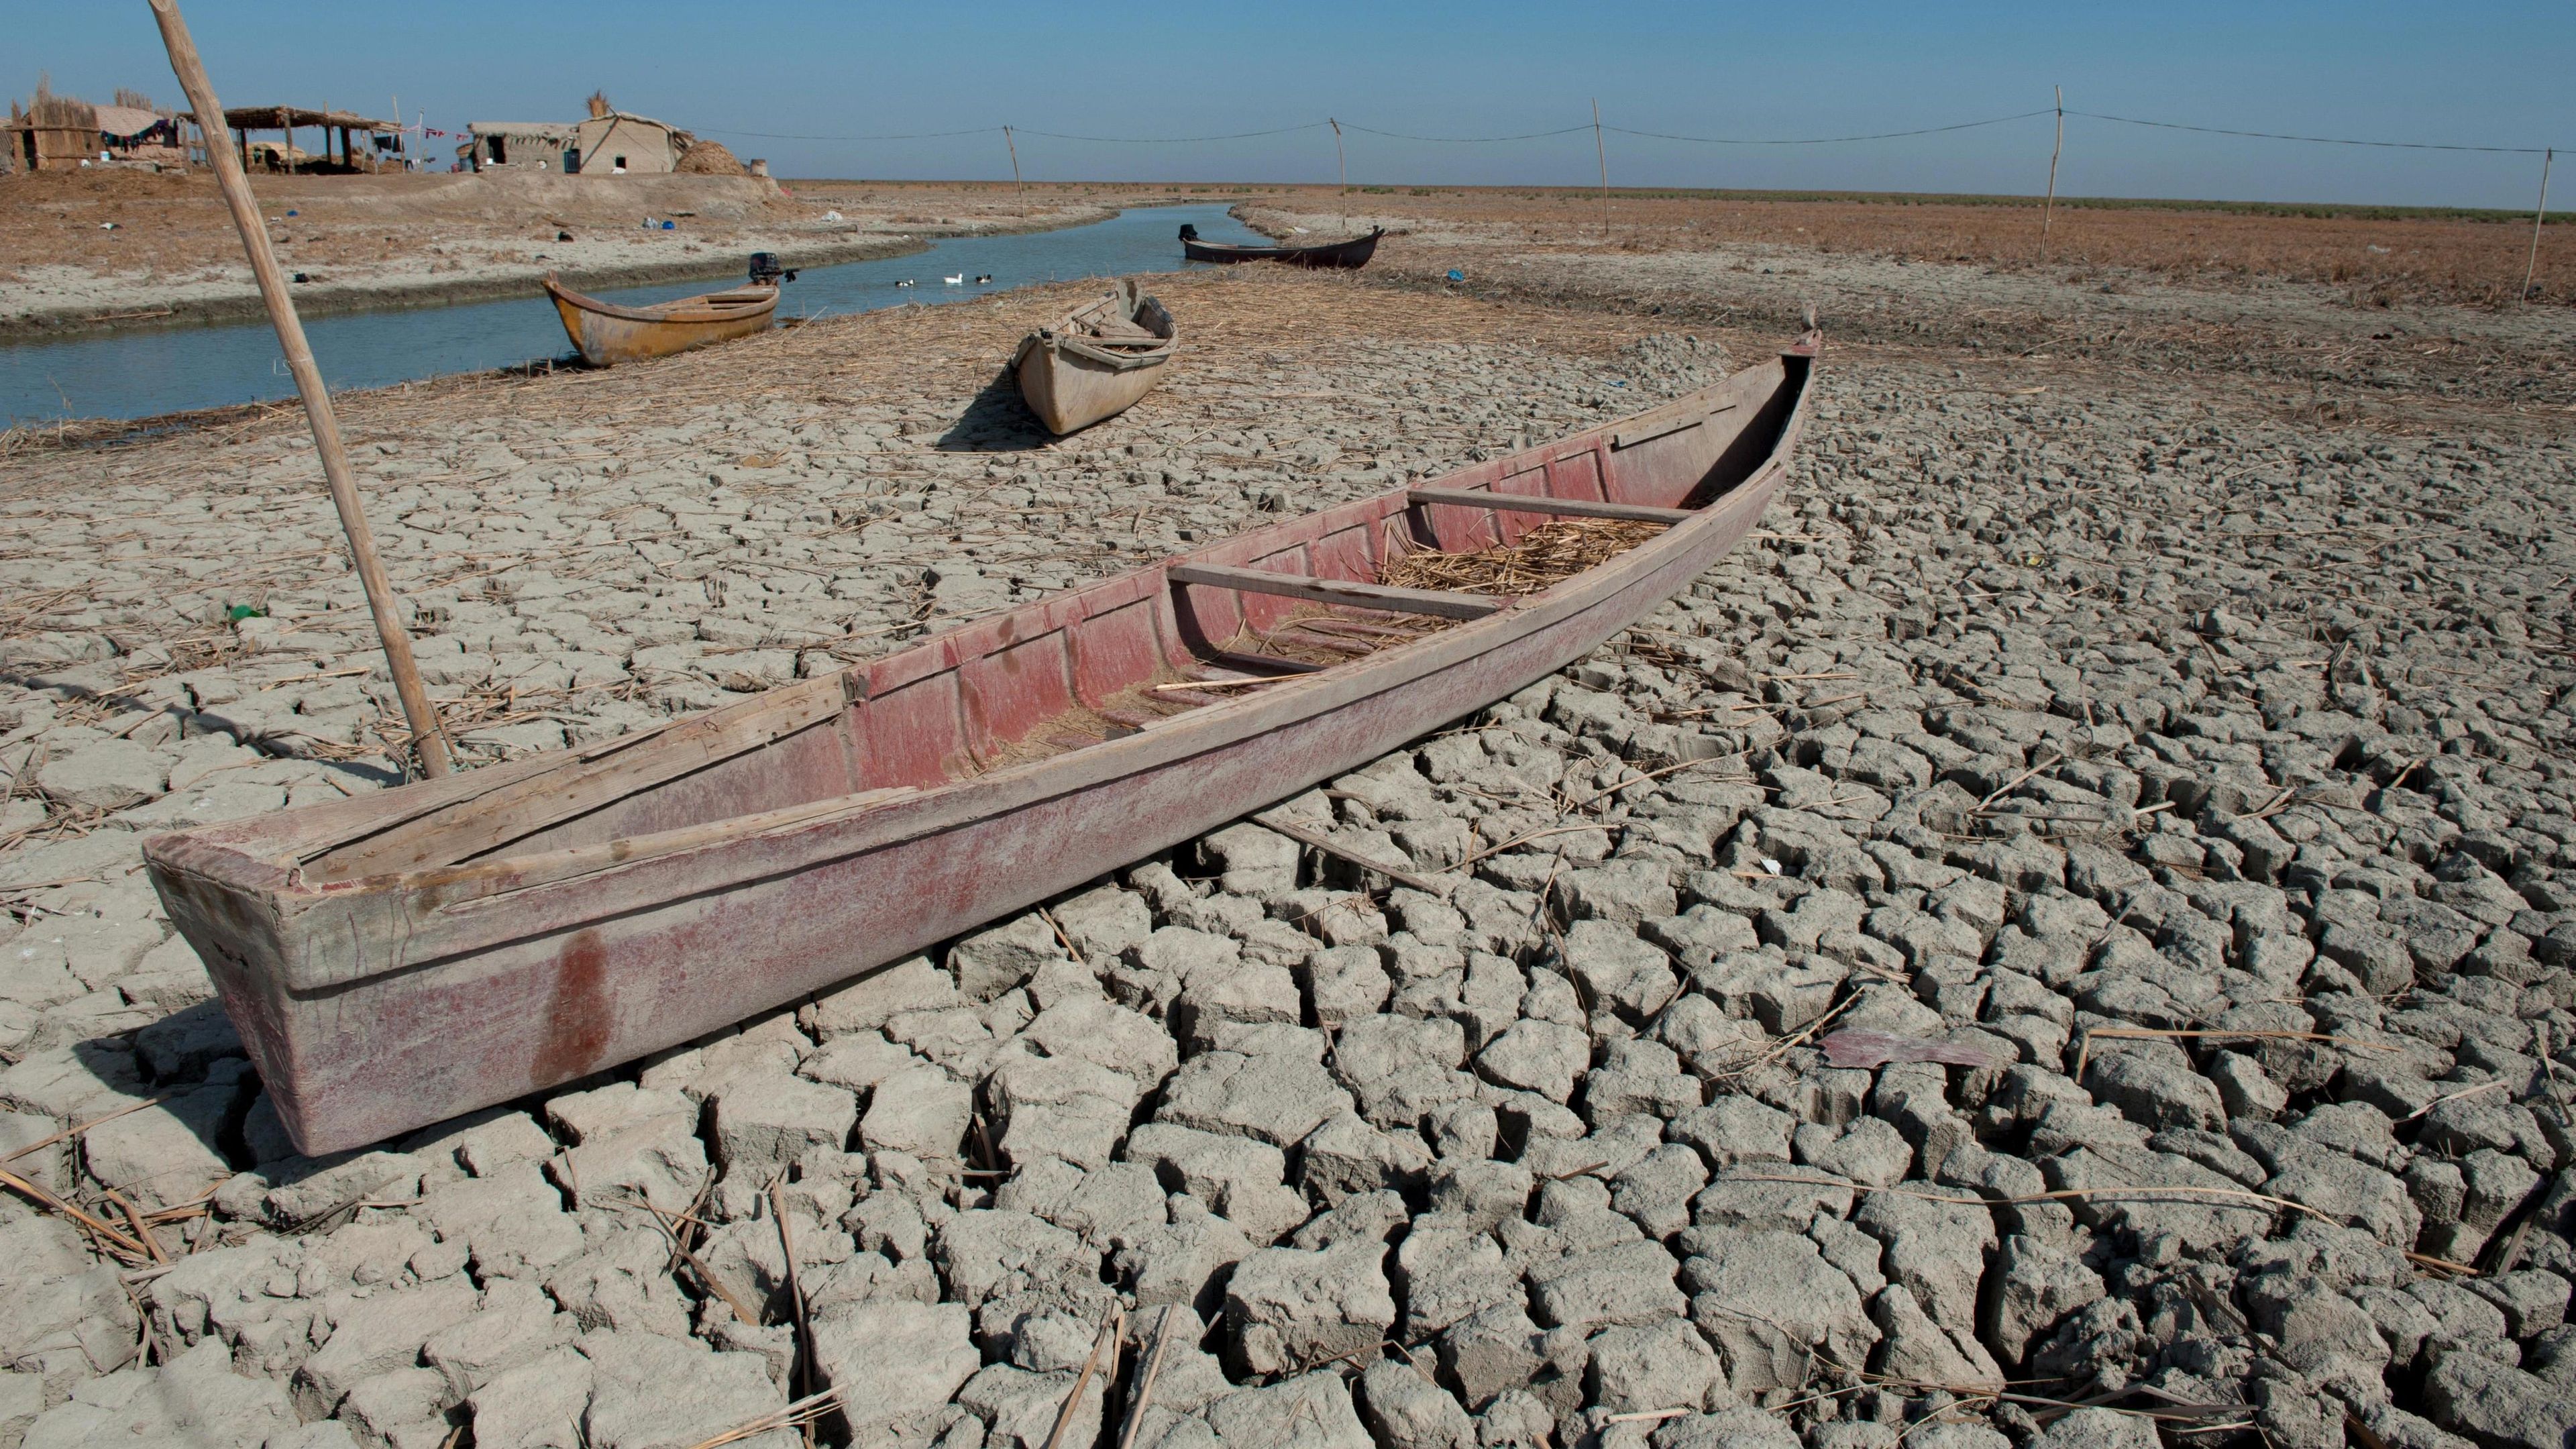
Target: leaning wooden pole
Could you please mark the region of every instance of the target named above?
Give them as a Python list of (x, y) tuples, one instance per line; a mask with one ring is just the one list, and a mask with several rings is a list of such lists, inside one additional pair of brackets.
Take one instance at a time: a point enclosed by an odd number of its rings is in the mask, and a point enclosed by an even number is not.
[(2527, 259), (2526, 274), (2520, 294), (2521, 300), (2530, 301), (2536, 270), (2537, 252), (2542, 235), (2551, 165), (2554, 160), (2554, 147), (2544, 150), (2544, 167), (2540, 184), (2539, 198), (2535, 211), (2534, 229)]
[(1606, 146), (1604, 145), (1597, 98), (1592, 98), (1593, 127), (1596, 137), (1596, 152), (1600, 170), (1601, 205), (1602, 211), (1602, 233), (1606, 242), (1610, 232), (1609, 205), (1606, 170)]
[(1006, 124), (1002, 128), (1014, 173), (1015, 184), (1021, 197), (1025, 198), (1025, 185), (1016, 156), (1015, 140), (1012, 135), (1012, 127)]
[(2053, 205), (2059, 160), (2063, 141), (2063, 105), (2062, 86), (2052, 87), (2055, 93), (2056, 129), (2043, 212), (2043, 229), (2040, 245), (2039, 260), (2044, 264), (2047, 258), (2049, 234), (2053, 215)]
[(247, 253), (264, 302), (308, 415), (330, 492), (345, 533), (404, 712), (422, 775), (435, 778), (449, 773), (449, 757), (354, 484), (333, 407), (285, 284), (244, 172), (232, 148), (223, 112), (175, 0), (149, 0), (175, 73), (208, 139), (208, 155)]

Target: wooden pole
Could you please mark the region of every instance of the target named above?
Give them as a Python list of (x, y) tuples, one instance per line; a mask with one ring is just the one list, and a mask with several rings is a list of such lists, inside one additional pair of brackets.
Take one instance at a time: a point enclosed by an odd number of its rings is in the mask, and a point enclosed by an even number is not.
[(430, 703), (353, 480), (332, 404), (279, 269), (245, 173), (234, 161), (219, 102), (175, 0), (149, 0), (175, 73), (199, 119), (208, 126), (209, 150), (224, 197), (243, 242), (267, 310), (305, 406), (325, 475), (400, 699), (422, 775), (433, 778), (447, 774), (451, 763), (434, 708)]
[(1596, 152), (1600, 167), (1601, 202), (1602, 206), (1602, 232), (1605, 242), (1609, 235), (1609, 200), (1606, 171), (1606, 148), (1603, 141), (1597, 98), (1592, 99), (1593, 123), (1596, 136)]
[(1327, 118), (1335, 136), (1337, 157), (1337, 167), (1342, 205), (1341, 218), (1343, 229), (1348, 231), (1347, 204), (1348, 189), (1346, 161), (1342, 135), (1337, 119)]
[(2535, 213), (2534, 230), (2526, 267), (2526, 273), (2521, 292), (2522, 300), (2529, 301), (2536, 272), (2537, 249), (2540, 243), (2546, 207), (2547, 192), (2551, 166), (2554, 159), (2554, 147), (2544, 150), (2544, 166)]
[(2053, 204), (2059, 160), (2063, 139), (2063, 105), (2062, 86), (2052, 87), (2055, 93), (2056, 125), (2056, 136), (2048, 175), (2047, 192), (2043, 213), (2043, 231), (2040, 246), (2040, 261), (2044, 264), (2047, 258), (2048, 242), (2053, 213)]
[(1016, 156), (1016, 149), (1011, 127), (1007, 124), (1002, 126), (1014, 173), (1015, 184), (1021, 197), (1025, 199), (1025, 185)]

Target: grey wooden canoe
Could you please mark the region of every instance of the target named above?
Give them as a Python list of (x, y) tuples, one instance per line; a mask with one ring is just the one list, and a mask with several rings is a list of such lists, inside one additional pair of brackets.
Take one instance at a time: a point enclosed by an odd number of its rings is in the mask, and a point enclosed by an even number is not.
[(1111, 291), (1025, 337), (1012, 361), (1020, 391), (1030, 410), (1053, 433), (1062, 437), (1125, 410), (1163, 380), (1176, 345), (1174, 321), (1158, 299), (1140, 294), (1134, 279), (1120, 279)]

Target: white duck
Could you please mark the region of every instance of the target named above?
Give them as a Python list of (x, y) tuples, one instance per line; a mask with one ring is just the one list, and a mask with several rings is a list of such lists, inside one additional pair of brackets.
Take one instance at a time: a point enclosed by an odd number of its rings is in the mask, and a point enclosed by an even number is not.
[(964, 285), (964, 273), (942, 277), (945, 285), (954, 286)]

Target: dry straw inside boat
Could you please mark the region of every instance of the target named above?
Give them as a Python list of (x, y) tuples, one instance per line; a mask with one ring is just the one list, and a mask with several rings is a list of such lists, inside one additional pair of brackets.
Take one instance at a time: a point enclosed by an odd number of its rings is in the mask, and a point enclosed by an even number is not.
[(1539, 592), (1660, 535), (1663, 524), (1620, 520), (1577, 519), (1534, 526), (1510, 544), (1459, 554), (1424, 549), (1395, 558), (1381, 568), (1379, 582), (1396, 587), (1515, 596)]

